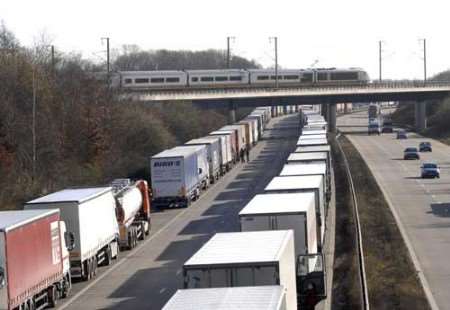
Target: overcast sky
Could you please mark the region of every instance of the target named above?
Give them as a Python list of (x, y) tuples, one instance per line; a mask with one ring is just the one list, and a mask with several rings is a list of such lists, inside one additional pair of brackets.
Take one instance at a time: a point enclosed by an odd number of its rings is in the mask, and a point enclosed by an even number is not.
[(113, 49), (125, 44), (135, 44), (144, 49), (181, 49), (186, 50), (225, 49), (227, 36), (237, 37), (231, 46), (234, 54), (253, 59), (265, 66), (273, 65), (273, 45), (269, 40), (269, 36), (279, 36), (279, 64), (285, 68), (308, 68), (318, 59), (318, 67), (361, 67), (366, 69), (372, 78), (378, 78), (378, 41), (383, 40), (383, 78), (423, 78), (423, 52), (421, 38), (427, 38), (428, 76), (450, 68), (449, 3), (442, 0), (317, 0), (309, 1), (295, 0), (259, 1), (245, 0), (148, 0), (144, 1), (134, 0), (125, 1), (107, 0), (0, 0), (0, 18), (24, 45), (30, 45), (44, 31), (52, 40), (57, 49), (65, 52), (78, 51), (85, 57), (101, 61), (103, 56), (100, 37), (110, 36)]

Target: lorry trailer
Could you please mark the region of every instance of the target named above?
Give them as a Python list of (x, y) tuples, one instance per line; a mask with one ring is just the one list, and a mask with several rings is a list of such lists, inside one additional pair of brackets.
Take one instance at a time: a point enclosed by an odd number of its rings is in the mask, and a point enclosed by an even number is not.
[(191, 148), (173, 148), (162, 152), (156, 155), (151, 158), (152, 205), (156, 207), (185, 207), (189, 206), (191, 202), (199, 198), (200, 194), (201, 184), (200, 173), (198, 164), (196, 151)]
[(0, 310), (27, 309), (41, 309), (55, 306), (58, 299), (66, 297), (69, 293), (71, 286), (69, 251), (73, 246), (73, 234), (67, 233), (65, 223), (60, 220), (60, 210), (50, 210), (0, 211)]
[(203, 144), (201, 145), (184, 145), (178, 146), (173, 148), (173, 150), (184, 149), (189, 149), (195, 152), (197, 161), (198, 169), (198, 175), (201, 186), (201, 189), (206, 190), (209, 186), (211, 182), (210, 181), (208, 155), (207, 146)]
[(316, 212), (316, 217), (318, 224), (317, 226), (320, 227), (320, 237), (318, 240), (319, 249), (322, 249), (323, 244), (325, 237), (326, 210), (325, 203), (325, 185), (323, 176), (317, 175), (313, 175), (311, 176), (290, 176), (274, 177), (265, 189), (265, 193), (289, 193), (308, 192), (312, 192), (315, 194)]
[(239, 309), (278, 310), (286, 310), (285, 289), (281, 286), (269, 285), (267, 286), (258, 286), (210, 288), (196, 289), (186, 289), (178, 290), (171, 298), (162, 309), (165, 310), (235, 310)]
[(206, 137), (211, 137), (215, 138), (216, 137), (220, 139), (221, 166), (221, 170), (222, 174), (224, 174), (232, 168), (233, 162), (233, 155), (232, 132), (226, 133), (228, 132), (212, 132)]
[(209, 168), (209, 179), (210, 183), (215, 183), (219, 178), (221, 174), (221, 168), (220, 137), (204, 137), (202, 138), (193, 139), (185, 143), (185, 145), (202, 145), (206, 146), (208, 164)]
[(230, 142), (229, 146), (231, 154), (232, 159), (229, 170), (230, 169), (232, 168), (230, 167), (236, 163), (239, 156), (238, 157), (237, 147), (238, 143), (237, 141), (238, 137), (238, 133), (236, 129), (232, 129), (234, 130), (220, 130), (214, 131), (209, 133), (210, 136), (221, 135), (227, 135), (229, 138), (229, 142)]
[(119, 227), (119, 245), (121, 249), (131, 249), (136, 246), (138, 240), (144, 240), (146, 236), (150, 233), (151, 224), (149, 188), (147, 182), (143, 180), (133, 181), (130, 179), (115, 179), (111, 184), (116, 202), (116, 214)]
[(75, 237), (75, 244), (74, 248), (70, 253), (71, 276), (80, 278), (83, 280), (88, 280), (96, 275), (96, 270), (99, 265), (110, 265), (112, 258), (118, 257), (118, 240), (119, 234), (116, 216), (116, 205), (111, 187), (94, 187), (92, 188), (71, 188), (62, 190), (33, 200), (26, 203), (24, 207), (26, 210), (59, 209), (63, 221), (67, 223), (67, 229), (73, 233)]
[(284, 287), (286, 292), (286, 310), (297, 310), (295, 255), (293, 230), (241, 232), (235, 233), (217, 233), (196, 252), (183, 266), (184, 289), (197, 288), (206, 288), (252, 286), (280, 285)]

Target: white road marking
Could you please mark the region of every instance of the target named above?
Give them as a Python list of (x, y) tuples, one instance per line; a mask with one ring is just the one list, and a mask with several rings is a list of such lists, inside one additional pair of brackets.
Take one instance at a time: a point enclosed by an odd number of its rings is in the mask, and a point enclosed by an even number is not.
[(163, 294), (166, 290), (166, 288), (162, 288), (159, 292), (159, 294)]

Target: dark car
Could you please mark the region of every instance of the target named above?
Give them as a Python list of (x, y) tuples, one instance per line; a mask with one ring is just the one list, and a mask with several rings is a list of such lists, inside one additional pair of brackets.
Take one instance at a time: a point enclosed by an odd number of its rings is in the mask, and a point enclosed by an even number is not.
[(432, 152), (432, 147), (430, 142), (421, 142), (419, 145), (419, 151), (422, 152)]
[(436, 163), (432, 163), (428, 162), (430, 163), (424, 163), (421, 167), (421, 177), (424, 178), (440, 178), (440, 171), (439, 167)]
[(406, 133), (407, 132), (403, 130), (399, 130), (398, 132), (397, 130), (397, 139), (406, 139), (408, 138)]
[(420, 159), (420, 156), (417, 148), (413, 147), (409, 147), (405, 149), (404, 154), (404, 158), (405, 160), (412, 159)]

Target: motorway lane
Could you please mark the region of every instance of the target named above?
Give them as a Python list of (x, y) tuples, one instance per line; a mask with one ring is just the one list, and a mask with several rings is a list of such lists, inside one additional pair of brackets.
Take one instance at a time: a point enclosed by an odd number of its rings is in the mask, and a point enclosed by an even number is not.
[(251, 152), (250, 163), (240, 164), (204, 193), (201, 198), (188, 209), (167, 210), (153, 214), (153, 228), (150, 238), (132, 252), (122, 252), (122, 258), (110, 268), (102, 268), (99, 275), (91, 283), (76, 283), (70, 299), (59, 307), (63, 309), (161, 309), (177, 289), (182, 287), (182, 275), (181, 268), (184, 262), (192, 255), (216, 232), (239, 231), (238, 213), (245, 204), (256, 194), (261, 192), (272, 178), (278, 174), (289, 153), (294, 151), (299, 132), (297, 115), (290, 115), (271, 120), (268, 130), (264, 134), (265, 140), (258, 143)]
[[(450, 266), (448, 259), (450, 252), (450, 213), (435, 210), (443, 203), (450, 202), (450, 147), (432, 139), (424, 138), (414, 133), (409, 133), (408, 140), (395, 140), (395, 134), (384, 134), (380, 136), (367, 136), (367, 112), (343, 116), (337, 120), (341, 131), (349, 133), (349, 138), (364, 158), (386, 196), (387, 200), (394, 209), (402, 225), (425, 278), (426, 285), (428, 285), (436, 305), (441, 309), (450, 309)], [(403, 150), (409, 146), (417, 146), (422, 141), (431, 141), (433, 148), (433, 153), (421, 153), (421, 161), (412, 160), (408, 161), (403, 160)], [(420, 179), (420, 162), (432, 160), (438, 163), (441, 167), (441, 179)], [(433, 210), (435, 204), (439, 205)]]

